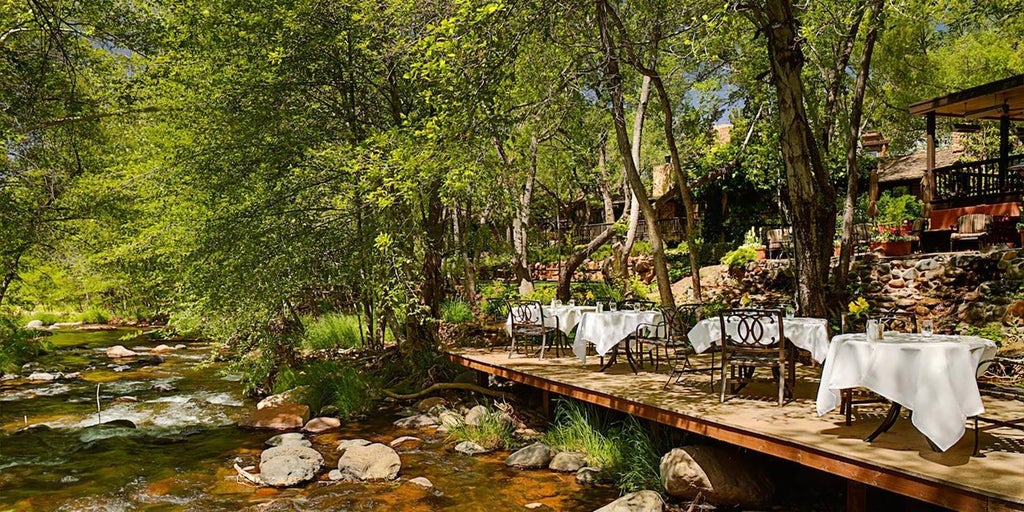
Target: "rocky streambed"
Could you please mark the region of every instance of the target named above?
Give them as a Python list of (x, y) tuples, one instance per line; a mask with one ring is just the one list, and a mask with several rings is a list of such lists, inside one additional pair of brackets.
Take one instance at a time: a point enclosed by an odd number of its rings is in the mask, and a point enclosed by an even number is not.
[[(211, 347), (199, 342), (163, 343), (136, 336), (137, 330), (89, 331), (58, 330), (52, 338), (55, 351), (0, 382), (0, 509), (9, 510), (423, 510), (595, 510), (618, 497), (616, 488), (579, 484), (576, 472), (526, 469), (505, 463), (511, 452), (492, 452), (473, 455), (457, 452), (442, 428), (402, 422), (397, 407), (387, 406), (361, 421), (334, 423), (326, 419), (271, 442), (278, 448), (266, 445), (278, 431), (238, 427), (252, 417), (257, 405), (242, 396), (237, 376), (224, 375), (222, 366), (207, 362)], [(265, 485), (264, 477), (297, 480), (286, 485)], [(276, 475), (267, 475), (268, 464), (277, 464)], [(385, 478), (372, 478), (371, 471), (383, 471)], [(258, 475), (258, 482), (249, 481), (243, 474)]]

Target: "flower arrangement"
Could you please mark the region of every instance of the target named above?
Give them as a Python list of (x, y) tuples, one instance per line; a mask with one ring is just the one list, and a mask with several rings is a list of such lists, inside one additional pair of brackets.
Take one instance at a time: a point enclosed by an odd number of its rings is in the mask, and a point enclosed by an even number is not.
[(879, 227), (878, 232), (874, 237), (875, 241), (882, 242), (905, 242), (914, 240), (914, 238), (903, 233), (900, 227)]
[(848, 304), (848, 311), (849, 316), (859, 319), (863, 316), (866, 316), (870, 308), (869, 304), (864, 297), (859, 297)]

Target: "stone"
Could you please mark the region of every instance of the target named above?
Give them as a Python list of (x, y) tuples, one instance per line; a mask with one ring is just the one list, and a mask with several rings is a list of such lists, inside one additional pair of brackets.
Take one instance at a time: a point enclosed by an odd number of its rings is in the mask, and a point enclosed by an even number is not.
[(309, 416), (309, 409), (307, 405), (291, 404), (287, 404), (279, 406), (256, 410), (248, 417), (239, 422), (240, 427), (247, 428), (281, 430), (289, 430), (302, 428)]
[(318, 417), (310, 420), (302, 427), (304, 431), (316, 434), (331, 431), (340, 428), (341, 424), (340, 419), (331, 417)]
[(303, 446), (287, 444), (267, 449), (263, 451), (260, 458), (260, 477), (264, 484), (275, 487), (290, 487), (314, 479), (324, 464), (324, 460), (320, 453), (311, 448)]
[(447, 406), (448, 402), (444, 398), (438, 397), (430, 397), (423, 399), (416, 403), (415, 408), (422, 413), (426, 413), (436, 408), (442, 408)]
[(309, 447), (313, 447), (310, 441), (305, 439), (302, 433), (296, 432), (292, 432), (290, 433), (278, 434), (266, 440), (265, 443), (268, 447), (273, 447), (285, 445), (299, 445)]
[(82, 377), (82, 373), (77, 371), (76, 372), (72, 372), (63, 374), (61, 375), (61, 379), (66, 380), (72, 380), (81, 379)]
[(901, 277), (906, 281), (911, 281), (917, 279), (919, 275), (918, 271), (913, 267), (908, 269), (903, 272)]
[(932, 307), (942, 303), (942, 300), (932, 297), (925, 297), (919, 300), (920, 305), (928, 307)]
[(576, 473), (576, 479), (579, 484), (590, 485), (597, 483), (600, 478), (600, 469), (592, 467), (581, 467)]
[(34, 330), (40, 330), (44, 328), (44, 323), (40, 320), (32, 320), (25, 325), (25, 329)]
[(395, 439), (389, 443), (389, 446), (394, 449), (403, 451), (414, 450), (422, 446), (424, 442), (422, 439), (412, 436), (402, 436)]
[(175, 349), (165, 344), (160, 344), (153, 348), (152, 348), (151, 352), (157, 354), (173, 352)]
[(58, 375), (46, 372), (34, 372), (28, 376), (28, 380), (37, 381), (52, 381), (58, 379)]
[(906, 298), (900, 298), (895, 301), (896, 305), (902, 308), (908, 308), (917, 305), (917, 300), (908, 297)]
[(120, 404), (135, 403), (139, 402), (137, 397), (125, 395), (114, 399), (111, 403), (115, 405)]
[(435, 487), (430, 480), (424, 477), (416, 477), (409, 480), (408, 482), (412, 484), (417, 485), (421, 487), (429, 489)]
[(486, 453), (492, 450), (483, 447), (478, 444), (471, 441), (464, 441), (455, 445), (454, 450), (467, 455), (474, 455)]
[(664, 506), (664, 502), (661, 497), (656, 491), (646, 490), (625, 495), (603, 507), (599, 508), (594, 512), (661, 512)]
[(340, 470), (336, 469), (332, 469), (328, 474), (328, 479), (332, 481), (339, 481), (343, 479), (343, 476)]
[(106, 351), (107, 357), (115, 359), (120, 358), (136, 357), (138, 353), (134, 351), (128, 349), (122, 345), (114, 345), (116, 346), (109, 347)]
[(1010, 322), (1015, 319), (1024, 318), (1024, 300), (1016, 300), (1007, 307), (1005, 313), (1004, 321)]
[(506, 460), (506, 465), (509, 466), (523, 468), (544, 468), (549, 465), (554, 455), (553, 449), (542, 443), (535, 443), (517, 451), (509, 456)]
[(270, 407), (275, 407), (287, 404), (295, 404), (304, 403), (306, 394), (308, 390), (308, 386), (300, 386), (276, 395), (271, 395), (258, 402), (256, 407), (259, 410)]
[(176, 390), (176, 389), (172, 384), (168, 383), (156, 383), (151, 386), (150, 389), (151, 390), (164, 393), (172, 392)]
[(560, 452), (555, 454), (548, 466), (552, 471), (567, 472), (576, 472), (581, 468), (586, 466), (587, 460), (585, 454), (574, 452)]
[(484, 405), (477, 405), (472, 408), (466, 413), (464, 421), (465, 421), (466, 425), (475, 426), (479, 426), (481, 422), (490, 412)]
[(448, 429), (455, 428), (461, 426), (464, 422), (463, 416), (453, 411), (445, 410), (440, 413), (438, 417), (438, 421), (441, 427)]
[(354, 446), (347, 449), (339, 459), (338, 466), (344, 480), (360, 481), (373, 480), (394, 480), (398, 475), (401, 468), (401, 459), (393, 449), (380, 443), (375, 443), (364, 446)]
[(775, 486), (763, 468), (756, 460), (733, 449), (715, 446), (693, 445), (671, 450), (661, 458), (660, 475), (663, 486), (670, 496), (693, 499), (699, 494), (715, 505), (749, 507), (770, 501), (775, 492)]
[(176, 350), (182, 350), (187, 349), (187, 346), (183, 344), (178, 344), (174, 346), (175, 351)]
[(940, 267), (940, 263), (934, 259), (929, 258), (918, 261), (914, 268), (920, 272), (924, 272), (934, 270)]
[(907, 285), (903, 279), (896, 278), (898, 279), (893, 279), (888, 282), (887, 285), (888, 286), (892, 288), (903, 288)]
[(427, 414), (419, 414), (400, 419), (394, 422), (394, 426), (402, 428), (417, 428), (434, 427), (438, 426), (438, 420), (434, 417)]
[(351, 439), (347, 440), (343, 440), (337, 445), (336, 451), (343, 451), (349, 448), (353, 447), (357, 447), (366, 446), (372, 444), (370, 441), (363, 439)]

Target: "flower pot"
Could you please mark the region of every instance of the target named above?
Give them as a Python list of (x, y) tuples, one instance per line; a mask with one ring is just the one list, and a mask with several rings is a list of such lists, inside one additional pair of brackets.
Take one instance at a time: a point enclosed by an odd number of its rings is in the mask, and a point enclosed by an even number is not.
[[(755, 248), (756, 252), (757, 258), (758, 261), (765, 260), (766, 258), (766, 248), (761, 247), (763, 248)], [(1022, 232), (1022, 236), (1024, 236), (1024, 232)]]
[(835, 245), (834, 246), (834, 257), (839, 257), (841, 253), (841, 245), (837, 245), (839, 244)]
[(911, 241), (889, 241), (887, 242), (882, 242), (882, 250), (886, 256), (903, 256), (911, 253)]
[(1020, 246), (1020, 247), (1024, 248), (1024, 230), (1020, 230), (1019, 232), (1021, 245)]

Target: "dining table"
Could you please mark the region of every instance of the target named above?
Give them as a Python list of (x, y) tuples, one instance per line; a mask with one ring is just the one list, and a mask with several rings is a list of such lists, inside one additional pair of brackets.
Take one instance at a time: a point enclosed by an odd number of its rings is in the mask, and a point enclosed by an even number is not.
[(966, 419), (983, 413), (984, 409), (976, 379), (985, 369), (982, 362), (991, 359), (996, 353), (996, 342), (975, 336), (884, 332), (881, 339), (873, 340), (863, 333), (841, 334), (832, 339), (824, 365), (817, 395), (816, 410), (820, 417), (840, 405), (842, 389), (860, 387), (867, 388), (890, 401), (890, 408), (884, 420), (866, 440), (870, 442), (893, 426), (904, 407), (911, 411), (911, 422), (937, 451), (947, 451), (964, 435)]
[[(567, 335), (571, 333), (578, 325), (584, 313), (597, 311), (597, 306), (592, 306), (569, 304), (544, 304), (539, 307), (535, 304), (524, 306), (529, 308), (529, 318), (534, 319), (539, 319), (543, 311), (544, 327), (556, 327), (562, 332)], [(512, 325), (512, 314), (510, 311), (505, 324), (506, 332), (511, 335)]]
[[(808, 351), (813, 359), (819, 363), (824, 361), (828, 353), (829, 343), (828, 321), (822, 318), (802, 317), (785, 317), (783, 321), (783, 329), (786, 339), (797, 347)], [(722, 336), (720, 316), (700, 320), (688, 332), (688, 339), (695, 352), (702, 353), (719, 344)], [(778, 326), (773, 323), (764, 323), (765, 334), (764, 340), (778, 339)], [(726, 319), (726, 335), (737, 336), (738, 322)]]
[[(618, 346), (632, 337), (641, 325), (654, 325), (663, 321), (663, 316), (660, 311), (650, 310), (620, 310), (616, 311), (604, 310), (584, 313), (580, 320), (573, 345), (573, 352), (581, 361), (586, 362), (588, 344), (593, 345), (597, 354), (603, 357), (611, 352), (611, 356), (608, 363), (604, 365), (603, 370), (610, 366), (615, 360)], [(632, 368), (636, 370), (627, 344), (626, 349), (626, 356)]]

